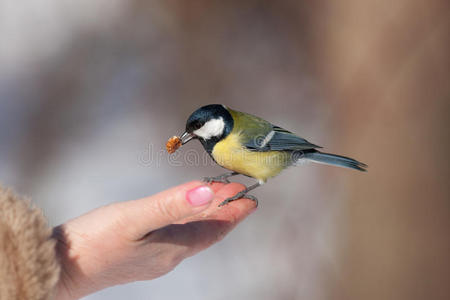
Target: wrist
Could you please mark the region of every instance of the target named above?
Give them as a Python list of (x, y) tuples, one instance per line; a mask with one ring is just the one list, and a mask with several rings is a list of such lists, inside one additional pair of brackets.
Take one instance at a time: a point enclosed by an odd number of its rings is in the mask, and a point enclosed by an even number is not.
[(66, 225), (61, 225), (53, 228), (53, 237), (57, 241), (56, 246), (56, 253), (61, 265), (61, 270), (59, 280), (56, 286), (55, 295), (55, 299), (60, 300), (67, 300), (78, 299), (96, 291), (95, 285), (87, 280), (90, 276), (82, 271), (79, 264), (79, 259), (83, 255), (76, 250), (79, 249), (77, 241), (75, 240), (71, 234), (70, 237), (66, 229)]

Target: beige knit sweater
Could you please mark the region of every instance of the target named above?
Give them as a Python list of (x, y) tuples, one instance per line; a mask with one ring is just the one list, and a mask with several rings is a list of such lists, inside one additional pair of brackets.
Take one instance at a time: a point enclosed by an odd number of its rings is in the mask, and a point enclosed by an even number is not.
[(51, 230), (48, 226), (45, 218), (40, 210), (34, 207), (27, 201), (15, 195), (12, 191), (0, 187), (0, 300), (33, 300), (52, 299), (52, 294), (59, 277), (60, 268), (55, 252), (55, 240), (51, 239)]

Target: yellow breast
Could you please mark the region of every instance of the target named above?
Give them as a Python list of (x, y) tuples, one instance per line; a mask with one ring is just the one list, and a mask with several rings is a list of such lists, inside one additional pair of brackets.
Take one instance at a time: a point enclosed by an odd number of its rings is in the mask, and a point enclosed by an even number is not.
[(216, 144), (213, 149), (212, 154), (213, 157), (218, 164), (226, 168), (241, 174), (247, 175), (262, 181), (265, 181), (269, 178), (275, 176), (287, 166), (289, 161), (289, 154), (285, 152), (275, 151), (260, 152), (247, 150), (240, 144), (240, 135), (231, 133), (227, 137)]

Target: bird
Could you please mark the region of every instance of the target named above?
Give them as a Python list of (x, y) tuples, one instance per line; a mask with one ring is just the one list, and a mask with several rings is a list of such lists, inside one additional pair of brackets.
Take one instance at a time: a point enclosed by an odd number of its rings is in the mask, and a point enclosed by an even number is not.
[(258, 199), (248, 193), (263, 184), (270, 178), (275, 176), (288, 167), (300, 165), (308, 161), (347, 168), (365, 172), (368, 166), (363, 163), (351, 158), (334, 154), (321, 152), (317, 149), (322, 148), (287, 130), (273, 124), (259, 117), (232, 109), (222, 104), (210, 104), (201, 107), (194, 111), (188, 118), (186, 122), (185, 132), (180, 136), (180, 146), (185, 144), (192, 140), (199, 140), (210, 157), (220, 166), (231, 171), (214, 177), (204, 177), (203, 181), (208, 183), (217, 182), (230, 183), (229, 178), (238, 175), (243, 175), (256, 179), (256, 183), (246, 187), (241, 191), (221, 202), (218, 206), (224, 206), (230, 202), (244, 197), (253, 200), (258, 204)]

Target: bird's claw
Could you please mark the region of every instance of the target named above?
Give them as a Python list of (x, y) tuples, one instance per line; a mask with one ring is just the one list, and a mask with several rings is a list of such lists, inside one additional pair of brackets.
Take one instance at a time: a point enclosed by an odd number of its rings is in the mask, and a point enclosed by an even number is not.
[(219, 204), (218, 206), (221, 207), (229, 203), (230, 202), (243, 198), (249, 199), (254, 201), (256, 203), (256, 207), (258, 207), (258, 200), (255, 196), (246, 194), (248, 192), (246, 191), (241, 191), (235, 195), (226, 199)]
[(224, 183), (226, 184), (231, 182), (226, 178), (228, 177), (222, 176), (216, 176), (214, 177), (204, 177), (203, 176), (202, 181), (207, 183), (210, 184), (214, 182)]

